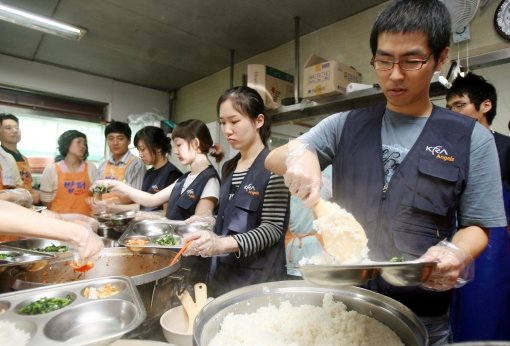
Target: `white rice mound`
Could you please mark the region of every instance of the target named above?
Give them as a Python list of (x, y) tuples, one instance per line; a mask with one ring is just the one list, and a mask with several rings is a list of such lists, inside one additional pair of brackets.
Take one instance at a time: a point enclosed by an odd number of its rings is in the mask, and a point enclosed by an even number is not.
[(220, 332), (210, 341), (209, 346), (239, 345), (249, 346), (253, 345), (290, 346), (337, 345), (381, 346), (405, 345), (395, 332), (385, 325), (375, 319), (354, 311), (348, 311), (344, 303), (333, 301), (333, 294), (325, 294), (323, 301), (323, 306), (306, 305), (294, 306), (288, 301), (281, 302), (279, 307), (272, 305), (261, 307), (255, 313), (239, 314), (229, 313), (222, 322)]
[(322, 260), (327, 263), (314, 263), (318, 264), (345, 264), (354, 264), (363, 262), (368, 260), (368, 249), (367, 245), (368, 241), (364, 230), (351, 214), (336, 204), (329, 202), (324, 202), (325, 207), (318, 219), (313, 221), (313, 229), (319, 233), (323, 239), (325, 249), (329, 255), (333, 257), (333, 261), (327, 259), (326, 255)]
[(23, 346), (27, 345), (30, 339), (30, 334), (23, 330), (16, 327), (15, 323), (7, 321), (0, 321), (0, 345), (5, 346)]

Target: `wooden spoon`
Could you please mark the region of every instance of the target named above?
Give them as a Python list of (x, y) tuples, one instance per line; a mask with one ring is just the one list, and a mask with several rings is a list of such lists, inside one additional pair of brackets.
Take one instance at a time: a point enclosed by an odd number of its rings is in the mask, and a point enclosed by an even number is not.
[(207, 304), (207, 287), (205, 283), (196, 283), (194, 286), (194, 290), (197, 313), (198, 312)]
[(193, 331), (194, 321), (198, 311), (197, 310), (196, 305), (191, 296), (187, 290), (183, 290), (185, 291), (180, 295), (177, 295), (183, 306), (188, 316), (188, 327), (187, 334), (192, 334)]

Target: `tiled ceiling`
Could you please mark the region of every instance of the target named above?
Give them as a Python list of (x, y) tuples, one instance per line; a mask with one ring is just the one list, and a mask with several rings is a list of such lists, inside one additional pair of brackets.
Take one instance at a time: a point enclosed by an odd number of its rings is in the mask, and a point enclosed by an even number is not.
[(235, 61), (241, 61), (290, 41), (294, 40), (294, 17), (300, 17), (300, 34), (304, 35), (386, 1), (384, 0), (181, 0), (3, 0), (3, 4), (26, 10), (87, 29), (87, 34), (81, 41), (77, 42), (53, 36), (5, 22), (0, 22), (0, 54), (43, 63), (161, 90), (174, 90), (228, 67), (231, 62), (231, 50), (235, 50)]

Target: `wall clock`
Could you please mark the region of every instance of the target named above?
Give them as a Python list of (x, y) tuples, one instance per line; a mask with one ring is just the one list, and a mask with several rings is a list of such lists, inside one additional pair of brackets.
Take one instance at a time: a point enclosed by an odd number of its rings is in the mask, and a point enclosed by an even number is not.
[(507, 40), (510, 40), (510, 0), (502, 0), (498, 6), (495, 13), (494, 20), (494, 25), (496, 30), (500, 36)]

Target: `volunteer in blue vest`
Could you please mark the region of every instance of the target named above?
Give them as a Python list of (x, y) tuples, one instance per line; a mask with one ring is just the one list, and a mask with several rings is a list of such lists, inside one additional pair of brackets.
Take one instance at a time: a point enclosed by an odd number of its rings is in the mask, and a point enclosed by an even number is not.
[[(144, 175), (146, 171), (146, 167), (141, 159), (130, 152), (129, 147), (131, 143), (131, 129), (127, 123), (118, 121), (113, 121), (105, 127), (105, 135), (108, 147), (110, 151), (111, 155), (99, 165), (98, 172), (99, 179), (113, 179), (124, 182), (136, 189), (140, 189), (142, 186)], [(121, 204), (130, 204), (134, 202), (125, 196), (110, 194), (106, 194), (101, 198), (106, 199), (114, 198)]]
[[(376, 19), (370, 36), (371, 64), (386, 100), (386, 104), (331, 115), (296, 140), (271, 152), (266, 161), (266, 168), (284, 176), (291, 192), (312, 206), (319, 200), (321, 168), (333, 164), (333, 200), (353, 214), (363, 227), (368, 237), (369, 257), (373, 260), (387, 261), (396, 256), (409, 260), (420, 258), (439, 262), (423, 286), (395, 287), (380, 278), (369, 281), (365, 287), (400, 301), (418, 315), (428, 330), (430, 345), (446, 344), (449, 337), (448, 313), (452, 288), (469, 279), (473, 261), (488, 245), (488, 228), (506, 225), (502, 196), (497, 152), (492, 134), (476, 121), (432, 104), (429, 95), (430, 82), (434, 73), (441, 70), (448, 57), (451, 24), (450, 13), (440, 0), (397, 0), (389, 3)], [(299, 159), (292, 159), (301, 151)]]
[[(489, 245), (476, 261), (476, 276), (472, 282), (454, 292), (451, 313), (453, 341), (458, 342), (466, 341), (501, 340), (510, 340), (510, 296), (510, 237), (507, 227), (491, 228), (489, 238)], [(447, 108), (475, 119), (492, 133), (494, 137), (498, 153), (507, 221), (510, 220), (509, 186), (510, 172), (510, 137), (489, 129), (496, 115), (497, 105), (497, 93), (495, 87), (481, 76), (469, 72), (465, 77), (459, 76), (455, 79), (446, 96)]]
[[(178, 124), (172, 133), (176, 155), (182, 165), (190, 167), (190, 171), (186, 173), (169, 186), (154, 194), (133, 188), (126, 184), (116, 180), (103, 180), (96, 183), (101, 184), (106, 184), (111, 188), (113, 193), (120, 193), (135, 202), (148, 207), (156, 207), (168, 202), (166, 217), (172, 220), (185, 220), (195, 215), (206, 217), (212, 216), (216, 209), (219, 197), (220, 183), (218, 173), (209, 160), (208, 155), (214, 157), (218, 163), (225, 156), (219, 145), (214, 144), (208, 127), (202, 120), (190, 119)], [(181, 266), (191, 269), (189, 283), (204, 282), (209, 262), (205, 259), (194, 259), (188, 260), (184, 259)]]
[[(139, 156), (143, 160), (144, 164), (151, 166), (145, 173), (141, 190), (147, 192), (154, 194), (162, 190), (173, 183), (177, 179), (182, 176), (182, 172), (174, 165), (169, 161), (168, 157), (171, 153), (172, 147), (169, 138), (160, 127), (152, 126), (146, 126), (138, 131), (135, 135), (134, 139), (134, 143), (139, 152)], [(161, 206), (149, 207), (141, 205), (139, 210), (148, 211), (163, 210), (163, 213), (166, 213), (167, 207), (167, 202)]]
[(242, 86), (229, 89), (218, 99), (217, 108), (221, 129), (231, 147), (239, 152), (223, 165), (219, 207), (213, 231), (199, 231), (187, 235), (185, 239), (193, 241), (184, 255), (196, 255), (204, 257), (212, 257), (207, 283), (212, 296), (216, 296), (240, 287), (264, 282), (282, 280), (286, 278), (284, 238), (288, 224), (290, 196), (282, 178), (272, 173), (264, 167), (264, 161), (269, 152), (268, 143), (271, 133), (271, 119), (264, 114), (264, 102), (256, 90)]

